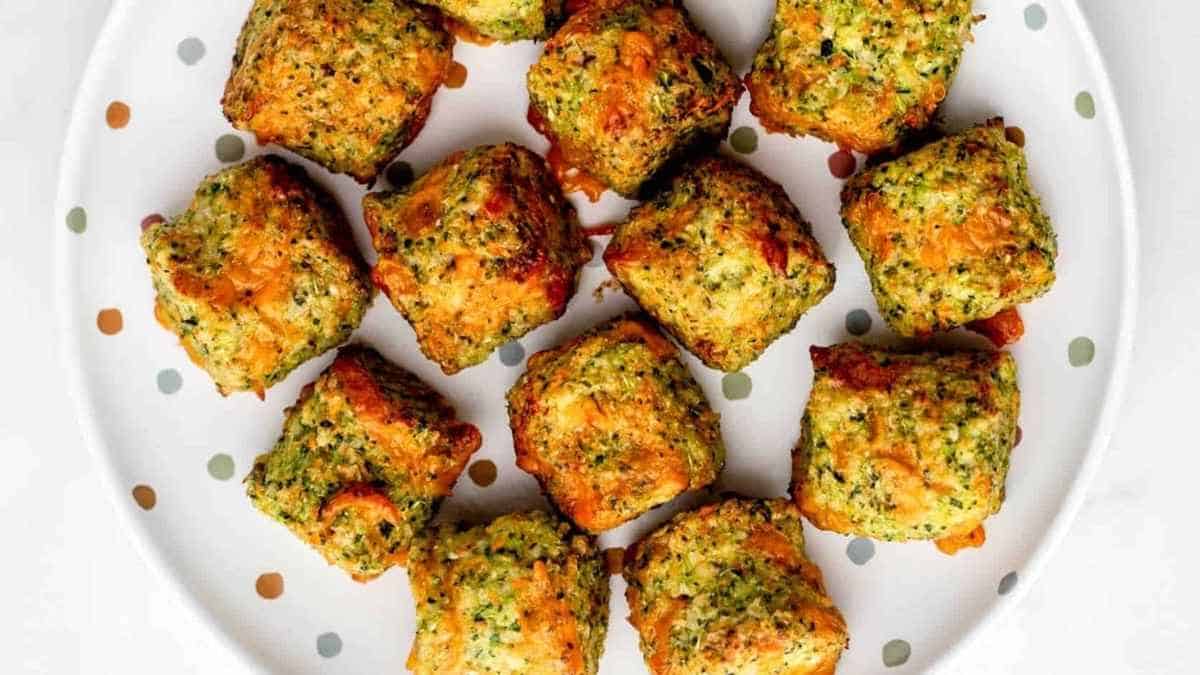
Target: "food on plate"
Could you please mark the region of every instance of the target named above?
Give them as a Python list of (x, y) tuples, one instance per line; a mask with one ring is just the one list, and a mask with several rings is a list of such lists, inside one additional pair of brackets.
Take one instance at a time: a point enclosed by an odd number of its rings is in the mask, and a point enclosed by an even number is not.
[(981, 351), (902, 353), (847, 342), (830, 347), (811, 347), (814, 381), (802, 421), (801, 437), (793, 456), (792, 495), (808, 520), (821, 529), (885, 540), (933, 540), (947, 553), (984, 543), (983, 521), (1002, 507), (1011, 450), (1015, 444), (1020, 403), (1015, 359), (1007, 352)]
[(430, 111), (432, 99), (452, 63), (453, 37), (443, 29), (435, 11), (403, 2), (359, 0), (255, 0), (237, 43), (232, 69), (222, 100), (225, 115), (235, 127), (253, 133), (260, 144), (276, 143), (335, 172), (349, 174), (361, 183), (370, 183), (418, 135)]
[(1055, 281), (1056, 235), (1029, 181), (1024, 151), (1006, 138), (1002, 120), (992, 120), (855, 175), (842, 190), (842, 218), (851, 239), (864, 262), (881, 315), (896, 332), (904, 336), (922, 336), (985, 319), (1045, 294)]
[(824, 675), (833, 673), (843, 650), (849, 645), (846, 623), (825, 590), (820, 570), (805, 555), (801, 511), (785, 499), (764, 500), (730, 498), (677, 515), (641, 540), (627, 551), (624, 575), (631, 622), (638, 632), (647, 667), (655, 675), (686, 675), (694, 673), (776, 673)]
[(800, 317), (832, 290), (835, 274), (798, 210), (780, 186), (756, 170), (731, 159), (713, 156), (686, 166), (668, 188), (632, 211), (628, 219), (618, 225), (603, 257), (612, 273), (646, 312), (709, 367), (735, 372), (757, 358), (776, 338), (792, 329)]
[[(561, 22), (564, 16), (564, 0), (416, 0), (421, 3), (437, 7), (452, 21), (466, 29), (473, 41), (488, 40), (511, 42), (523, 40), (543, 40), (550, 36)], [(461, 34), (457, 26), (455, 32)]]
[(711, 410), (702, 391), (678, 357), (677, 349), (645, 316), (629, 315), (613, 319), (558, 347), (531, 355), (527, 370), (508, 393), (508, 405), (518, 466), (533, 475), (561, 511), (586, 531), (598, 532), (616, 527), (685, 492), (712, 484), (724, 462), (724, 449), (719, 428), (719, 415)]
[(358, 581), (368, 581), (405, 560), (412, 538), (430, 522), (441, 499), (448, 495), (471, 454), (481, 446), (481, 434), (473, 425), (458, 420), (451, 405), (414, 375), (390, 363), (370, 348), (352, 346), (341, 349), (331, 366), (302, 391), (296, 403), (287, 411), (282, 434), (270, 451), (258, 457), (246, 481), (248, 497), (259, 510), (291, 529), (297, 536)]
[(540, 155), (510, 143), (455, 153), (399, 192), (367, 194), (363, 199), (363, 213), (379, 257), (373, 272), (374, 281), (412, 325), (423, 353), (449, 374), (484, 361), (495, 349), (562, 315), (574, 292), (581, 267), (593, 256), (574, 212)]
[(417, 614), (417, 631), (406, 667), (417, 675), (441, 673), (520, 673), (524, 675), (595, 675), (607, 631), (609, 583), (603, 557), (593, 538), (573, 530), (569, 524), (544, 512), (507, 514), (478, 527), (444, 523), (431, 528), (413, 544), (407, 567)]
[(151, 222), (140, 237), (156, 294), (155, 315), (161, 325), (177, 335), (191, 360), (210, 375), (221, 394), (252, 390), (261, 397), (266, 389), (285, 378), (296, 366), (344, 342), (360, 322), (370, 302), (372, 292), (365, 265), (359, 259), (346, 218), (331, 197), (308, 177), (303, 169), (274, 156), (265, 156), (231, 167), (202, 180), (187, 211), (168, 221)]
[(636, 195), (642, 185), (670, 161), (677, 158), (697, 143), (724, 137), (741, 90), (739, 81), (712, 41), (693, 24), (682, 5), (674, 0), (593, 0), (573, 15), (546, 44), (544, 53), (528, 72), (531, 123), (552, 141), (551, 162), (557, 165), (566, 190), (585, 189), (594, 201), (606, 185), (627, 198)]
[(970, 0), (908, 0), (904, 2), (883, 2), (879, 0), (779, 0), (769, 36), (759, 50), (746, 83), (751, 96), (751, 110), (768, 130), (797, 135), (811, 135), (859, 152), (872, 153), (891, 147), (910, 132), (927, 126), (949, 89), (975, 21)]

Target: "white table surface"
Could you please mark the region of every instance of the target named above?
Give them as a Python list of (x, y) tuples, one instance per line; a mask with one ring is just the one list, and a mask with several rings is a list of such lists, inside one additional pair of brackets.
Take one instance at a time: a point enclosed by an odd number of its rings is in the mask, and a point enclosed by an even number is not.
[[(1200, 626), (1200, 442), (1185, 426), (1200, 415), (1200, 144), (1200, 80), (1195, 49), (1200, 42), (1200, 4), (1191, 0), (1081, 0), (1106, 58), (1126, 124), (1140, 202), (1141, 296), (1134, 366), (1121, 421), (1103, 467), (1076, 522), (1048, 566), (1021, 603), (955, 665), (954, 673), (1198, 673)], [(0, 314), (7, 375), (0, 391), (0, 672), (195, 672), (238, 673), (244, 670), (150, 573), (123, 532), (76, 427), (57, 356), (50, 259), (53, 196), (62, 138), (76, 84), (110, 2), (103, 0), (0, 0)]]

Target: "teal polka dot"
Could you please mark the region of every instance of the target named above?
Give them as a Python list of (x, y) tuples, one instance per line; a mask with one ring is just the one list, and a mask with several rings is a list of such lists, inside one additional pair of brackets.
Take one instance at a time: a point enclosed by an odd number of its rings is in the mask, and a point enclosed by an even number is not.
[(998, 585), (997, 591), (999, 595), (1005, 595), (1012, 591), (1016, 585), (1018, 580), (1018, 575), (1016, 571), (1011, 571), (1002, 578)]
[(506, 344), (501, 347), (499, 351), (499, 358), (504, 365), (512, 367), (520, 365), (523, 361), (525, 357), (525, 351), (522, 345), (518, 342), (514, 341)]
[(743, 372), (727, 373), (722, 379), (722, 392), (726, 399), (731, 400), (741, 400), (749, 397), (752, 389), (752, 381), (749, 375)]
[(319, 655), (325, 658), (332, 658), (337, 656), (342, 651), (343, 645), (342, 640), (338, 634), (334, 632), (327, 632), (318, 636), (317, 641), (317, 651)]
[(161, 393), (168, 395), (177, 393), (181, 388), (183, 383), (180, 373), (174, 369), (164, 369), (159, 372), (156, 379), (158, 388)]
[(215, 152), (219, 161), (226, 163), (236, 162), (242, 159), (245, 153), (245, 145), (243, 140), (239, 136), (232, 134), (226, 134), (219, 137), (215, 144)]
[(865, 538), (859, 537), (854, 539), (847, 545), (846, 552), (847, 557), (856, 565), (864, 565), (872, 559), (875, 554), (875, 546), (872, 540)]
[(743, 154), (752, 154), (757, 150), (758, 144), (757, 132), (751, 127), (744, 126), (735, 130), (731, 135), (729, 141), (732, 148), (737, 152)]
[(1081, 367), (1089, 365), (1093, 361), (1095, 354), (1095, 345), (1093, 341), (1086, 337), (1077, 337), (1070, 342), (1068, 348), (1068, 358), (1071, 365), (1075, 367)]
[(77, 206), (71, 209), (67, 214), (65, 221), (69, 230), (77, 234), (81, 234), (86, 230), (87, 224), (87, 215), (85, 209)]
[(1086, 91), (1080, 91), (1075, 98), (1075, 109), (1080, 116), (1086, 119), (1093, 119), (1096, 115), (1095, 101), (1092, 95)]
[(909, 659), (911, 655), (911, 645), (906, 641), (899, 639), (893, 639), (885, 644), (882, 649), (882, 661), (886, 667), (896, 667), (905, 664)]
[(195, 37), (188, 37), (181, 41), (177, 46), (177, 56), (185, 65), (192, 66), (199, 62), (204, 56), (206, 52), (205, 44), (199, 39)]
[(1046, 10), (1039, 4), (1033, 3), (1026, 6), (1024, 13), (1024, 20), (1027, 27), (1031, 30), (1038, 31), (1045, 27), (1047, 20), (1047, 15)]
[(848, 333), (855, 336), (862, 336), (869, 332), (872, 324), (872, 320), (869, 314), (863, 309), (855, 309), (847, 314), (845, 320), (845, 328)]
[(235, 466), (234, 461), (230, 455), (221, 453), (212, 456), (207, 464), (207, 470), (210, 476), (216, 480), (225, 481), (229, 480), (235, 474)]

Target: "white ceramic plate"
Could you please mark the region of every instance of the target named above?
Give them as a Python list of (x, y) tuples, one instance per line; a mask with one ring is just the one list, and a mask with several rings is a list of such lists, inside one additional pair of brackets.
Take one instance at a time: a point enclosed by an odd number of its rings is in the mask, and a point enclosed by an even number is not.
[[(247, 662), (259, 668), (295, 672), (401, 672), (415, 623), (404, 571), (396, 569), (367, 586), (352, 582), (286, 531), (251, 508), (238, 481), (278, 434), (283, 410), (332, 357), (309, 361), (260, 401), (248, 394), (223, 399), (152, 316), (152, 289), (138, 242), (139, 224), (149, 213), (172, 215), (184, 209), (198, 180), (224, 166), (216, 151), (218, 139), (232, 133), (218, 105), (236, 37), (251, 0), (117, 0), (94, 51), (77, 100), (65, 147), (57, 206), (59, 295), (63, 342), (86, 436), (145, 557)], [(1022, 594), (1063, 532), (1106, 445), (1129, 357), (1136, 253), (1133, 193), (1121, 129), (1101, 58), (1073, 1), (976, 0), (987, 20), (977, 27), (946, 107), (947, 126), (956, 129), (998, 114), (1025, 130), (1033, 182), (1056, 225), (1060, 242), (1059, 279), (1050, 295), (1022, 309), (1028, 333), (1014, 349), (1021, 370), (1023, 440), (1014, 452), (1004, 511), (988, 521), (986, 546), (947, 558), (928, 543), (874, 544), (872, 558), (861, 565), (849, 559), (849, 538), (809, 529), (809, 547), (849, 625), (852, 641), (840, 672), (872, 673), (912, 652), (893, 672), (914, 673), (945, 665), (968, 639)], [(762, 134), (743, 97), (732, 126), (758, 130), (758, 150), (743, 158), (786, 186), (840, 272), (834, 292), (746, 371), (754, 386), (748, 399), (726, 400), (720, 374), (686, 358), (721, 417), (730, 459), (718, 487), (759, 496), (783, 495), (811, 372), (807, 346), (847, 340), (846, 316), (864, 308), (873, 320), (868, 339), (887, 342), (864, 272), (837, 218), (838, 181), (827, 169), (830, 144)], [(499, 357), (449, 378), (418, 354), (411, 329), (382, 297), (378, 299), (357, 335), (440, 389), (485, 436), (479, 457), (496, 462), (500, 480), (482, 489), (464, 475), (442, 514), (476, 518), (543, 503), (534, 482), (515, 467), (502, 396), (524, 367), (504, 365)], [(531, 43), (483, 48), (459, 43), (454, 56), (468, 68), (466, 87), (438, 93), (428, 127), (401, 157), (420, 172), (455, 149), (512, 139), (543, 152), (547, 145), (525, 122), (524, 74), (541, 47)], [(687, 7), (742, 73), (769, 27), (772, 0), (688, 0)], [(564, 318), (520, 340), (529, 354), (632, 306), (619, 292), (596, 302), (592, 291), (609, 276), (593, 262)], [(619, 577), (614, 578), (609, 636), (602, 666), (604, 673), (643, 672)], [(311, 176), (335, 191), (354, 223), (360, 247), (370, 250), (360, 214), (361, 187), (309, 164)], [(685, 498), (601, 538), (605, 546), (623, 546), (689, 502)], [(597, 206), (576, 200), (586, 225), (619, 218), (630, 204), (609, 195)], [(277, 572), (285, 582), (282, 596), (268, 601), (255, 592), (257, 578)], [(1073, 367), (1068, 347), (1079, 337), (1094, 345), (1093, 361)], [(113, 101), (128, 105), (129, 122), (117, 130), (105, 122)], [(134, 486), (152, 488), (157, 503), (148, 511), (134, 501)], [(221, 153), (237, 151), (238, 142), (225, 138)], [(246, 140), (247, 156), (263, 151)]]

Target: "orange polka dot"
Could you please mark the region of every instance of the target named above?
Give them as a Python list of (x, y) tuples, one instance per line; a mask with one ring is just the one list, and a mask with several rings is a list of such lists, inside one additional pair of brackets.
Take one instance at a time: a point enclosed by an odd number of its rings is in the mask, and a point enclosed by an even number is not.
[(137, 485), (132, 490), (132, 495), (136, 503), (144, 510), (150, 510), (155, 507), (157, 500), (155, 491), (150, 486), (144, 485)]
[(119, 309), (115, 308), (106, 308), (98, 312), (96, 322), (98, 328), (103, 335), (115, 335), (121, 331), (123, 327), (123, 316)]
[(446, 87), (454, 89), (460, 88), (465, 84), (468, 73), (466, 67), (460, 63), (455, 61), (450, 64), (444, 83)]
[(280, 597), (284, 591), (284, 581), (281, 574), (275, 572), (263, 573), (257, 578), (255, 586), (257, 594), (265, 599), (271, 600)]
[(112, 101), (107, 108), (105, 116), (107, 125), (113, 129), (120, 129), (125, 127), (129, 123), (131, 115), (131, 111), (129, 106), (123, 102), (119, 101)]
[(497, 475), (497, 468), (494, 462), (485, 459), (472, 463), (468, 470), (468, 473), (473, 482), (482, 487), (487, 487), (495, 482)]

